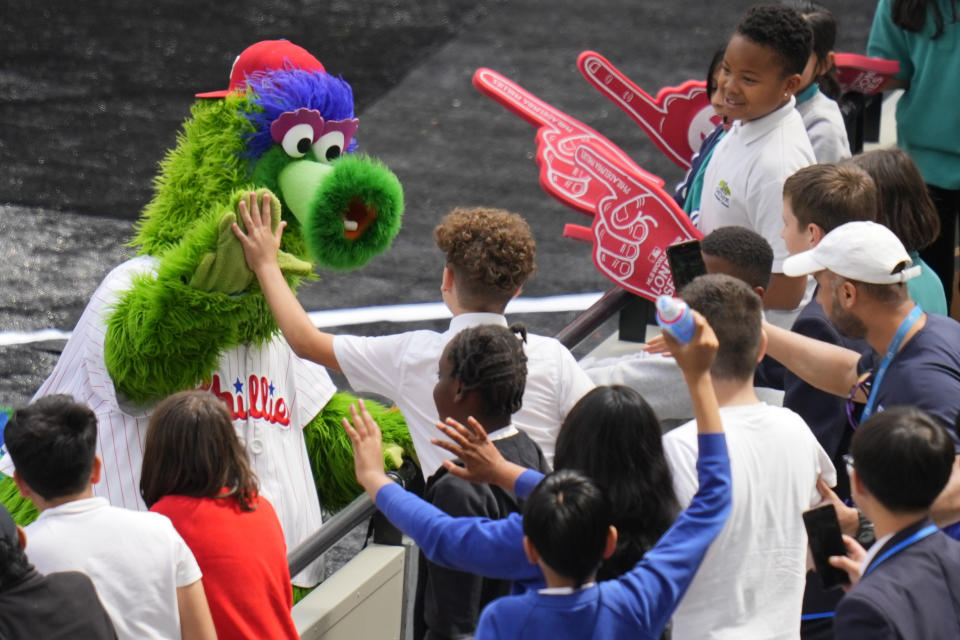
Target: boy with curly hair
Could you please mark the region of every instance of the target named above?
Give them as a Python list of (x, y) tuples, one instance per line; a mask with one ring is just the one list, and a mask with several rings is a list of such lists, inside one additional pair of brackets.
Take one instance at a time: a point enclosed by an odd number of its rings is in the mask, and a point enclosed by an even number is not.
[[(446, 332), (420, 330), (378, 337), (334, 335), (317, 330), (283, 279), (276, 258), (283, 226), (271, 232), (269, 211), (260, 212), (254, 200), (251, 208), (241, 201), (240, 210), (247, 233), (233, 227), (243, 245), (248, 266), (255, 273), (282, 332), (297, 355), (343, 373), (354, 391), (375, 393), (395, 400), (407, 422), (424, 478), (430, 478), (448, 456), (431, 443), (439, 413), (434, 403), (433, 388), (438, 379), (438, 362), (445, 346), (463, 329), (483, 324), (508, 325), (503, 313), (509, 300), (518, 295), (525, 281), (535, 270), (535, 245), (529, 226), (520, 216), (502, 210), (486, 208), (458, 208), (449, 213), (435, 229), (434, 240), (446, 256), (441, 285), (442, 300), (454, 315)], [(513, 424), (537, 443), (551, 465), (557, 433), (568, 410), (594, 386), (567, 349), (555, 339), (529, 334), (525, 348), (528, 372), (522, 407), (513, 416)]]

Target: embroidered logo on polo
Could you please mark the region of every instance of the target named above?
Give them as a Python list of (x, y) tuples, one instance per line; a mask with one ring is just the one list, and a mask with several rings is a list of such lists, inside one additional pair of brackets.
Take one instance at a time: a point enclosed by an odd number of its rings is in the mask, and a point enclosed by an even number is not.
[(225, 403), (233, 420), (263, 419), (275, 424), (289, 426), (290, 417), (286, 401), (282, 397), (278, 397), (273, 383), (263, 376), (250, 375), (245, 383), (238, 378), (223, 388), (219, 374), (214, 374), (211, 381), (200, 386), (199, 389), (211, 392)]
[(730, 202), (731, 191), (728, 184), (725, 180), (721, 180), (718, 184), (714, 194), (715, 197), (718, 202), (725, 207), (729, 208)]

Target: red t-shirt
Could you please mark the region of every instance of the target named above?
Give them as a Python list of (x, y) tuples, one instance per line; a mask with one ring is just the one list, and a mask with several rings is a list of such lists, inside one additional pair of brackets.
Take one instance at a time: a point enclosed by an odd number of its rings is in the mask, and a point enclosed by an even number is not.
[(202, 572), (204, 588), (218, 636), (222, 638), (247, 638), (254, 640), (269, 638), (299, 638), (291, 616), (292, 592), (284, 538), (276, 513), (267, 498), (259, 497), (255, 511), (242, 511), (234, 498), (197, 498), (170, 494), (158, 500), (150, 510), (167, 516), (193, 553)]

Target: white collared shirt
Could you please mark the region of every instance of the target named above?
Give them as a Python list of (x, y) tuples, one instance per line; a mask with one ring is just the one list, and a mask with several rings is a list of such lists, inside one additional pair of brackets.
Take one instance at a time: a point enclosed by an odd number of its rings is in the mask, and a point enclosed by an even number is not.
[(735, 120), (730, 129), (717, 145), (705, 171), (699, 226), (705, 234), (719, 227), (735, 225), (748, 227), (764, 236), (775, 249), (774, 272), (780, 272), (782, 261), (788, 253), (779, 232), (782, 228), (782, 186), (784, 181), (797, 170), (815, 163), (815, 157), (801, 117), (795, 108), (795, 99), (791, 97), (786, 104), (766, 116), (747, 122)]
[(893, 537), (894, 533), (890, 533), (876, 540), (867, 552), (860, 566), (859, 572), (862, 577), (870, 564), (886, 543)]
[[(745, 123), (738, 119), (717, 145), (705, 171), (698, 226), (706, 234), (723, 226), (740, 226), (749, 228), (765, 238), (774, 250), (772, 273), (782, 273), (782, 263), (789, 254), (782, 238), (782, 191), (784, 181), (797, 170), (815, 163), (815, 157), (802, 118), (795, 108), (795, 100), (792, 96), (785, 105), (764, 117)], [(769, 314), (769, 321), (789, 330), (804, 302), (796, 310), (787, 312), (775, 311)], [(813, 285), (807, 287), (804, 300), (809, 301)]]
[[(452, 318), (448, 330), (442, 333), (421, 330), (379, 337), (335, 336), (333, 345), (337, 361), (354, 391), (378, 393), (395, 401), (406, 420), (425, 479), (432, 475), (450, 455), (429, 441), (440, 435), (435, 426), (438, 417), (433, 398), (433, 389), (438, 379), (439, 359), (446, 344), (461, 330), (483, 324), (508, 325), (502, 314), (480, 313), (463, 313)], [(594, 386), (567, 349), (553, 338), (528, 334), (526, 349), (528, 373), (522, 408), (512, 418), (513, 424), (537, 443), (551, 465), (559, 428), (569, 409)]]
[(25, 549), (29, 560), (41, 574), (65, 571), (80, 571), (90, 578), (104, 607), (112, 619), (119, 639), (167, 639), (180, 637), (180, 622), (176, 588), (190, 585), (201, 579), (201, 572), (192, 553), (168, 519), (160, 514), (134, 511), (110, 506), (106, 498), (94, 497), (68, 502), (42, 512), (36, 521), (25, 529), (28, 544)]
[(813, 149), (817, 162), (821, 163), (830, 162), (837, 162), (851, 157), (850, 146), (842, 114), (836, 102), (818, 90), (812, 97), (802, 103), (796, 104), (796, 109), (800, 114)]

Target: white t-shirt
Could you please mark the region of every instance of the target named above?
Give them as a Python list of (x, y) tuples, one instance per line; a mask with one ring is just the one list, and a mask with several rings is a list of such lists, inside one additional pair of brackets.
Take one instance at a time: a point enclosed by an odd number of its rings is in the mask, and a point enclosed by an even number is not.
[(95, 497), (69, 502), (42, 512), (37, 520), (26, 528), (27, 544), (25, 550), (30, 561), (41, 574), (65, 571), (80, 571), (90, 578), (104, 607), (110, 616), (120, 640), (168, 639), (181, 637), (177, 590), (201, 579), (201, 572), (190, 550), (165, 516), (148, 512), (138, 512), (111, 506), (105, 498)]
[[(794, 107), (795, 100), (792, 96), (784, 106), (761, 118), (745, 123), (737, 120), (717, 145), (704, 173), (703, 190), (697, 224), (705, 235), (723, 226), (739, 226), (748, 228), (762, 236), (770, 243), (774, 254), (772, 273), (782, 273), (782, 263), (789, 254), (780, 233), (783, 227), (782, 212), (782, 191), (784, 181), (798, 169), (814, 164), (816, 160), (802, 118)], [(786, 312), (768, 311), (768, 321), (789, 330), (803, 305), (802, 301), (796, 310)]]
[[(260, 482), (260, 492), (274, 505), (290, 551), (322, 525), (320, 506), (301, 429), (318, 414), (336, 391), (324, 367), (298, 358), (279, 335), (262, 346), (244, 344), (222, 353), (208, 389), (226, 402), (234, 424)], [(98, 421), (97, 453), (103, 462), (102, 480), (93, 487), (94, 495), (106, 497), (112, 505), (133, 509), (146, 510), (138, 490), (143, 448), (148, 422), (154, 407), (141, 407), (119, 400), (104, 362), (104, 335), (112, 306), (128, 288), (136, 275), (154, 272), (158, 261), (143, 255), (113, 268), (94, 293), (54, 369), (32, 399), (56, 393), (69, 394), (95, 411)], [(322, 579), (322, 563), (316, 562), (293, 578), (296, 585), (313, 586)], [(13, 465), (8, 455), (0, 463), (0, 472), (12, 475)]]
[[(483, 313), (466, 313), (452, 317), (448, 330), (442, 333), (422, 330), (380, 337), (336, 336), (333, 344), (337, 361), (354, 391), (378, 393), (395, 401), (405, 418), (425, 477), (431, 476), (450, 455), (429, 441), (440, 435), (435, 426), (438, 416), (433, 397), (433, 389), (438, 379), (439, 360), (445, 346), (460, 330), (483, 324), (507, 325), (505, 317), (499, 314)], [(567, 413), (580, 398), (594, 386), (567, 349), (553, 338), (528, 334), (525, 349), (528, 371), (522, 409), (512, 416), (513, 424), (537, 443), (551, 465), (559, 428)]]
[[(833, 486), (837, 475), (829, 458), (800, 416), (787, 409), (759, 403), (720, 408), (730, 458), (733, 490), (732, 507), (728, 521), (708, 551), (701, 566), (673, 618), (673, 639), (798, 639), (805, 581), (807, 541), (801, 513), (822, 500), (815, 486), (818, 476)], [(688, 506), (698, 487), (696, 470), (697, 448), (696, 425), (692, 421), (664, 435), (663, 445), (681, 507)]]
[(812, 97), (796, 105), (796, 109), (800, 114), (808, 135), (817, 163), (836, 162), (851, 157), (850, 147), (844, 121), (838, 104), (830, 98), (817, 90)]

